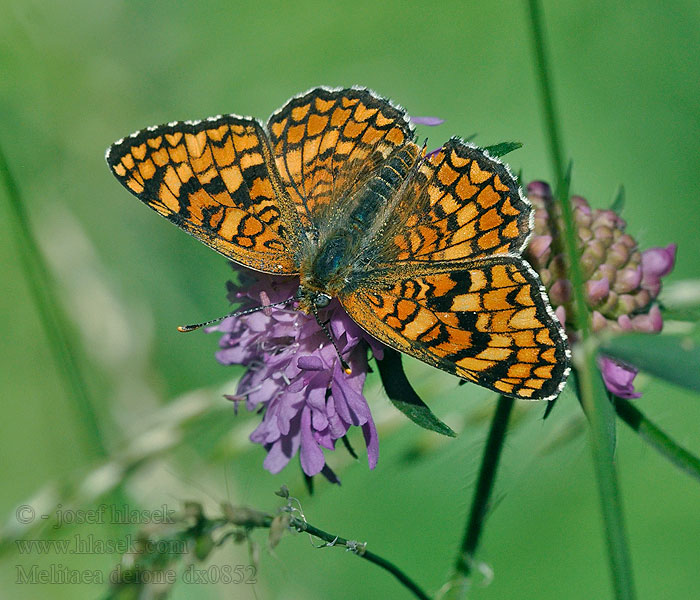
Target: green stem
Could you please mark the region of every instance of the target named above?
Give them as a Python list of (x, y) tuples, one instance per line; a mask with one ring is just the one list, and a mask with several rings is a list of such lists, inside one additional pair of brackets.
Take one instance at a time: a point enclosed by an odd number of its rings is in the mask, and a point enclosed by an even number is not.
[(616, 472), (613, 461), (613, 448), (609, 441), (609, 432), (614, 423), (607, 398), (594, 390), (595, 359), (591, 343), (590, 316), (585, 303), (584, 282), (581, 270), (572, 208), (568, 191), (568, 179), (565, 174), (564, 157), (545, 44), (541, 8), (538, 0), (528, 0), (531, 31), (544, 116), (548, 137), (550, 157), (555, 175), (557, 195), (561, 206), (564, 225), (563, 233), (568, 260), (569, 276), (573, 288), (574, 312), (573, 316), (581, 341), (580, 346), (574, 349), (574, 363), (578, 373), (582, 403), (590, 424), (592, 452), (599, 490), (608, 548), (608, 554), (616, 599), (634, 599), (634, 593), (631, 564), (626, 537)]
[(455, 587), (459, 586), (457, 579), (461, 577), (467, 577), (471, 574), (474, 557), (478, 547), (486, 516), (490, 506), (490, 500), (495, 481), (500, 458), (507, 432), (508, 421), (514, 405), (514, 398), (500, 396), (497, 405), (484, 450), (477, 483), (467, 524), (465, 530), (461, 549), (455, 565), (456, 575), (454, 579)]
[(68, 325), (56, 302), (57, 295), (53, 290), (53, 281), (31, 229), (19, 190), (3, 151), (0, 146), (0, 178), (6, 190), (11, 215), (15, 222), (14, 228), (20, 261), (28, 283), (31, 295), (38, 311), (43, 330), (47, 338), (53, 358), (63, 379), (66, 392), (75, 405), (79, 416), (78, 420), (82, 425), (94, 455), (106, 456), (107, 452), (103, 444), (100, 426), (75, 354)]
[[(407, 575), (391, 562), (366, 549), (366, 545), (325, 531), (310, 524), (303, 518), (293, 516), (289, 512), (289, 527), (301, 532), (305, 532), (326, 542), (323, 547), (344, 547), (358, 556), (382, 568), (393, 575), (402, 585), (412, 592), (415, 597), (421, 600), (430, 600), (429, 596)], [(230, 523), (248, 530), (259, 528), (270, 528), (273, 522), (273, 515), (245, 507), (230, 507), (225, 513), (225, 518), (208, 520), (202, 516), (206, 523), (206, 527), (202, 525), (201, 530), (209, 530)]]
[(430, 597), (409, 577), (394, 564), (372, 552), (365, 549), (363, 545), (341, 537), (331, 534), (309, 524), (305, 521), (296, 517), (292, 517), (290, 521), (290, 525), (299, 531), (305, 532), (325, 541), (328, 545), (345, 547), (351, 550), (360, 557), (382, 568), (393, 575), (401, 584), (412, 592), (415, 597), (424, 600), (430, 600)]
[(700, 479), (700, 459), (689, 452), (678, 444), (652, 422), (628, 400), (614, 396), (613, 401), (617, 415), (642, 438), (673, 464), (696, 479)]

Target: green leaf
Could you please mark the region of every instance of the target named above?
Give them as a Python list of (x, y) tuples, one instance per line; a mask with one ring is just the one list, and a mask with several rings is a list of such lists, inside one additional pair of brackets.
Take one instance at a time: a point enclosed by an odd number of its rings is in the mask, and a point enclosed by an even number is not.
[(659, 302), (664, 318), (669, 319), (694, 322), (700, 321), (700, 279), (689, 279), (667, 283), (664, 283), (664, 288)]
[(210, 534), (198, 536), (195, 540), (194, 551), (196, 558), (200, 561), (204, 561), (208, 557), (211, 552), (216, 546), (215, 542)]
[(567, 165), (567, 168), (562, 180), (561, 185), (562, 189), (561, 190), (557, 187), (555, 195), (556, 197), (560, 198), (563, 196), (569, 197), (571, 185), (573, 168), (573, 160), (570, 160)]
[(646, 441), (673, 464), (690, 475), (700, 480), (700, 459), (681, 446), (651, 421), (631, 402), (625, 399), (613, 396), (615, 409), (619, 417)]
[(687, 336), (677, 335), (653, 335), (645, 333), (633, 333), (614, 337), (604, 342), (601, 346), (601, 350), (604, 354), (623, 361), (660, 378), (693, 390), (700, 392), (700, 347), (697, 342)]
[(390, 400), (394, 406), (415, 423), (421, 427), (451, 437), (456, 437), (455, 432), (438, 418), (434, 414), (417, 394), (406, 377), (401, 360), (401, 355), (398, 351), (388, 348), (384, 348), (384, 359), (377, 361), (380, 376), (385, 390)]
[(660, 306), (664, 320), (683, 321), (688, 322), (691, 326), (700, 320), (700, 307), (696, 308), (688, 308), (684, 309), (670, 308), (662, 305)]
[(622, 211), (624, 207), (626, 197), (624, 185), (620, 184), (610, 207), (610, 209), (619, 215)]
[(677, 309), (686, 308), (691, 309), (696, 308), (700, 308), (700, 279), (696, 278), (665, 283), (662, 295), (662, 303), (664, 307)]
[(501, 157), (509, 153), (522, 147), (522, 143), (518, 142), (504, 142), (489, 146), (484, 148), (491, 156), (496, 157)]

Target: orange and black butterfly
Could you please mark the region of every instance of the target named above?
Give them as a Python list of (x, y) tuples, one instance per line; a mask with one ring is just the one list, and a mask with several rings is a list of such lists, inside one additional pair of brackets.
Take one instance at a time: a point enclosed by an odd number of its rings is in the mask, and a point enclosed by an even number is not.
[(293, 98), (269, 118), (266, 126), (254, 118), (229, 115), (149, 127), (113, 144), (106, 153), (107, 162), (121, 183), (151, 208), (232, 261), (264, 273), (299, 276), (298, 308), (309, 313), (337, 298), (350, 316), (369, 333), (387, 345), (455, 375), (501, 393), (519, 398), (552, 399), (560, 393), (569, 371), (570, 355), (564, 331), (554, 316), (538, 276), (521, 256), (532, 230), (532, 209), (506, 165), (473, 145), (452, 137), (439, 151), (428, 156), (415, 144), (413, 127), (403, 109), (363, 88), (335, 89), (320, 87)]

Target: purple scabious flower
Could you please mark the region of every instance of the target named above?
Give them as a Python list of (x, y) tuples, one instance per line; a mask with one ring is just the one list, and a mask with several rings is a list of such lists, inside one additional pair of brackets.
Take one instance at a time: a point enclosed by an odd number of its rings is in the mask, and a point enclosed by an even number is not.
[[(243, 402), (249, 411), (263, 411), (263, 420), (250, 436), (251, 441), (262, 444), (267, 451), (263, 466), (272, 473), (279, 473), (298, 452), (303, 472), (310, 476), (321, 473), (333, 482), (340, 483), (325, 461), (324, 450), (334, 450), (336, 441), (344, 437), (351, 426), (361, 426), (367, 448), (369, 468), (375, 468), (378, 458), (378, 436), (367, 402), (362, 393), (368, 367), (368, 348), (377, 359), (382, 357), (383, 346), (362, 330), (344, 311), (336, 299), (328, 307), (319, 310), (320, 319), (327, 324), (340, 353), (351, 369), (351, 374), (346, 374), (335, 349), (313, 316), (290, 308), (272, 307), (248, 314), (228, 318), (208, 330), (223, 332), (216, 358), (223, 365), (241, 364), (249, 368), (239, 382), (235, 395), (227, 396), (237, 408)], [(292, 299), (299, 285), (298, 278), (272, 276), (233, 266), (239, 275), (240, 286), (229, 282), (229, 300), (242, 303), (242, 311)]]
[[(626, 222), (612, 210), (593, 210), (584, 197), (572, 196), (572, 201), (582, 271), (585, 278), (587, 304), (592, 313), (592, 327), (595, 332), (606, 330), (619, 332), (630, 331), (653, 333), (661, 331), (663, 324), (661, 311), (656, 301), (661, 288), (661, 279), (670, 273), (675, 263), (676, 244), (641, 251), (635, 239), (625, 232)], [(568, 322), (567, 315), (571, 315), (572, 287), (566, 276), (566, 257), (561, 246), (560, 234), (562, 227), (559, 205), (554, 203), (550, 187), (544, 182), (536, 181), (527, 185), (528, 196), (535, 209), (535, 225), (533, 235), (526, 251), (526, 257), (540, 275), (559, 319), (565, 326), (570, 340), (577, 339), (572, 323)], [(634, 390), (633, 381), (639, 369), (606, 356), (600, 356), (598, 363), (607, 389), (616, 395), (625, 398), (637, 398), (642, 395)]]

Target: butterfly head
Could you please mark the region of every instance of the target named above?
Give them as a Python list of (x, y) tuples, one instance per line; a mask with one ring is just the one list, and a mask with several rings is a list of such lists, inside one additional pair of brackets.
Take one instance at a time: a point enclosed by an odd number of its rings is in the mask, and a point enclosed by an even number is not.
[(307, 314), (315, 314), (317, 310), (328, 306), (332, 300), (331, 296), (325, 293), (308, 288), (300, 285), (295, 294), (295, 299), (297, 302), (297, 309)]
[(343, 371), (349, 376), (352, 372), (350, 367), (344, 359), (326, 323), (319, 317), (318, 310), (329, 306), (333, 298), (327, 293), (305, 287), (302, 283), (297, 290), (295, 297), (297, 304), (297, 309), (307, 314), (313, 314), (319, 326), (324, 332), (326, 336), (334, 347), (341, 364)]

